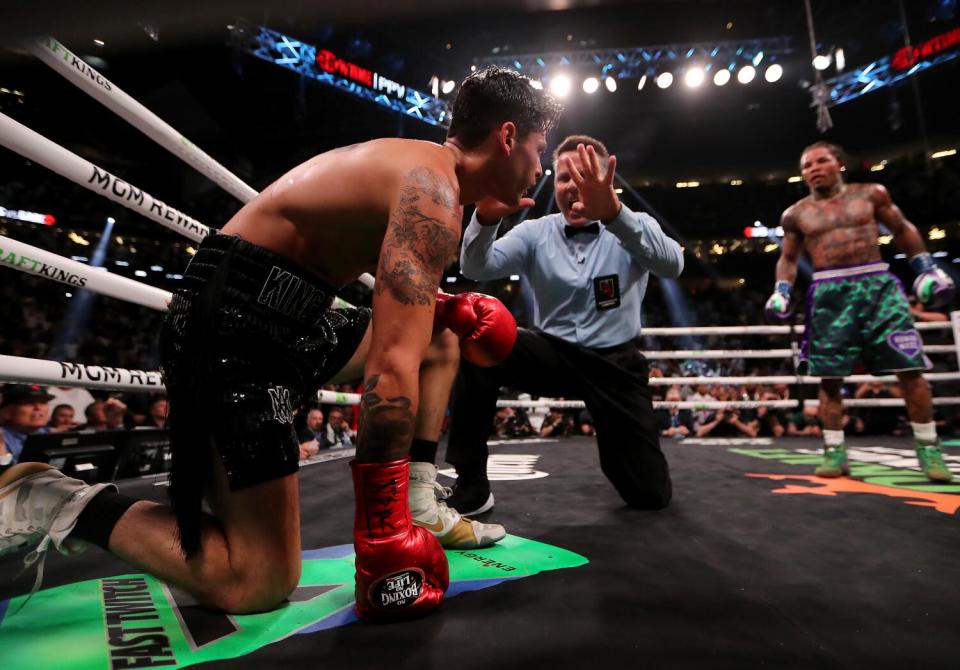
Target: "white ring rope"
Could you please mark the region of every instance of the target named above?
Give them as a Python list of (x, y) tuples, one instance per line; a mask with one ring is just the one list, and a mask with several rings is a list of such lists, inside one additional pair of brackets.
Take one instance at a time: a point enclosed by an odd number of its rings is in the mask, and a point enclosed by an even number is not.
[[(768, 325), (748, 326), (658, 327), (645, 327), (641, 329), (641, 335), (660, 336), (717, 335), (782, 335), (794, 333), (801, 335), (804, 331), (804, 325), (797, 324), (792, 326), (772, 326)], [(947, 322), (916, 322), (914, 327), (918, 330), (950, 330), (951, 324)]]
[[(90, 366), (82, 364), (0, 355), (0, 380), (9, 382), (38, 383), (59, 386), (72, 386), (141, 392), (157, 392), (165, 389), (159, 371), (143, 371), (103, 366)], [(764, 401), (653, 401), (655, 409), (673, 408), (697, 410), (710, 409), (771, 407), (776, 408), (797, 408), (807, 405), (819, 406), (819, 400), (786, 400)], [(541, 398), (537, 400), (497, 400), (497, 407), (520, 407), (585, 408), (585, 402), (578, 400), (562, 400)], [(322, 404), (355, 405), (360, 404), (361, 394), (322, 390), (317, 392), (317, 400)], [(904, 400), (900, 398), (881, 399), (845, 399), (842, 403), (847, 407), (877, 407), (904, 406)], [(960, 396), (933, 398), (933, 405), (960, 405)], [(875, 381), (879, 378), (858, 376), (868, 378), (864, 381)], [(716, 382), (718, 378), (702, 378)], [(690, 381), (698, 378), (682, 378)], [(932, 381), (943, 380), (941, 376)], [(951, 373), (933, 373), (942, 375)]]
[[(692, 385), (739, 385), (752, 383), (757, 384), (820, 384), (821, 377), (791, 375), (765, 376), (758, 376), (698, 377), (649, 377), (649, 386)], [(843, 377), (844, 383), (885, 382), (896, 382), (898, 378), (894, 375), (877, 376), (861, 374)], [(934, 373), (924, 373), (923, 377), (930, 381), (955, 381), (960, 380), (960, 372), (936, 372)]]
[[(644, 356), (649, 360), (680, 359), (754, 359), (791, 358), (796, 352), (790, 349), (750, 350), (696, 350), (644, 351)], [(952, 345), (925, 345), (923, 347), (923, 352), (929, 354), (954, 354), (957, 348)]]
[[(77, 289), (89, 289), (101, 294), (157, 310), (165, 311), (172, 294), (159, 288), (111, 273), (104, 268), (93, 267), (0, 235), (0, 263), (24, 272), (63, 283)], [(15, 258), (11, 258), (9, 254), (14, 254)]]
[(142, 190), (130, 184), (42, 136), (4, 114), (0, 113), (0, 144), (82, 186), (130, 209), (194, 241), (199, 241), (209, 233), (208, 227)]
[(82, 364), (0, 355), (0, 379), (8, 382), (31, 383), (38, 383), (55, 386), (93, 388), (147, 392), (156, 392), (165, 390), (159, 371), (148, 371), (130, 370), (105, 366), (90, 366)]
[[(804, 406), (819, 406), (819, 399), (788, 399), (787, 400), (751, 401), (653, 401), (652, 405), (656, 409), (667, 409), (671, 408), (695, 410), (718, 409), (752, 409), (760, 407), (794, 409)], [(501, 399), (497, 401), (497, 407), (526, 408), (535, 408), (582, 409), (586, 407), (585, 402), (578, 400), (542, 399), (525, 401)], [(844, 407), (897, 407), (906, 405), (902, 398), (879, 398), (877, 399), (843, 399)], [(933, 405), (960, 405), (960, 396), (933, 398)]]

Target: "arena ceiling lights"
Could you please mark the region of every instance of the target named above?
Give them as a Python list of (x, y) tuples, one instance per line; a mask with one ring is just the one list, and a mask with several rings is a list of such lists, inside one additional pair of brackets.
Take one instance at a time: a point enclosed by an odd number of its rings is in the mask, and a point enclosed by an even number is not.
[(567, 97), (579, 85), (586, 94), (594, 94), (601, 89), (600, 84), (613, 93), (624, 80), (635, 80), (637, 92), (645, 90), (648, 80), (653, 80), (659, 89), (669, 89), (676, 80), (682, 81), (688, 89), (701, 88), (705, 82), (712, 81), (717, 86), (725, 86), (734, 75), (742, 84), (751, 83), (762, 70), (766, 82), (773, 83), (783, 78), (784, 69), (777, 61), (794, 52), (788, 37), (706, 43), (676, 44), (638, 47), (485, 57), (476, 59), (471, 69), (493, 65), (514, 69), (538, 81), (542, 81), (561, 97)]

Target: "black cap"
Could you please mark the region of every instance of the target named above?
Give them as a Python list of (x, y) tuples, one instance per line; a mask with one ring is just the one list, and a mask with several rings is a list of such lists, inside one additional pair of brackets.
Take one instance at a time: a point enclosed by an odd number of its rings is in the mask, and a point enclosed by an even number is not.
[(37, 402), (48, 402), (55, 397), (47, 393), (47, 388), (44, 386), (28, 384), (5, 384), (0, 391), (2, 394), (2, 403), (0, 407)]

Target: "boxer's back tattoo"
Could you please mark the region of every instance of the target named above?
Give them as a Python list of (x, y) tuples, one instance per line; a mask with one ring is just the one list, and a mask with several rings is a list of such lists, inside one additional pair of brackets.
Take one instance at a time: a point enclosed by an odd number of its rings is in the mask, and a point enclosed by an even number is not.
[(359, 424), (359, 431), (357, 439), (357, 457), (363, 461), (386, 459), (395, 460), (405, 456), (412, 440), (416, 419), (410, 398), (403, 396), (381, 397), (377, 391), (380, 375), (374, 372), (364, 380), (364, 392), (361, 398)]
[(386, 238), (381, 253), (374, 290), (380, 294), (388, 291), (395, 300), (406, 305), (429, 305), (435, 298), (440, 274), (455, 254), (459, 238), (456, 228), (459, 224), (461, 211), (455, 192), (448, 178), (426, 167), (419, 167), (412, 170), (404, 177), (400, 192), (399, 205), (391, 217)]

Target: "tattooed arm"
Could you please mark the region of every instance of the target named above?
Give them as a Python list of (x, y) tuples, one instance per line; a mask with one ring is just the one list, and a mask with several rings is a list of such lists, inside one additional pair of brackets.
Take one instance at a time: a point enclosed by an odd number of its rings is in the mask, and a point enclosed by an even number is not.
[(874, 211), (876, 219), (885, 225), (893, 236), (895, 245), (910, 258), (926, 251), (925, 245), (915, 226), (905, 218), (901, 210), (892, 200), (889, 193), (885, 187), (879, 184), (871, 184), (870, 196), (874, 206)]
[(803, 237), (796, 222), (795, 205), (785, 210), (781, 218), (781, 225), (784, 230), (784, 237), (781, 249), (781, 253), (776, 265), (775, 278), (777, 282), (783, 281), (787, 282), (792, 286), (796, 280), (799, 257), (803, 247)]
[(391, 207), (390, 218), (380, 253), (373, 298), (372, 338), (364, 375), (364, 392), (361, 400), (357, 452), (358, 462), (390, 461), (405, 457), (409, 453), (419, 404), (419, 369), (432, 335), (435, 299), (441, 273), (455, 253), (459, 238), (461, 213), (453, 173), (447, 174), (442, 168), (416, 167), (402, 177)]

